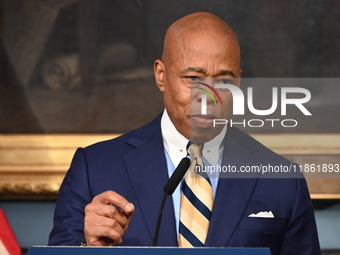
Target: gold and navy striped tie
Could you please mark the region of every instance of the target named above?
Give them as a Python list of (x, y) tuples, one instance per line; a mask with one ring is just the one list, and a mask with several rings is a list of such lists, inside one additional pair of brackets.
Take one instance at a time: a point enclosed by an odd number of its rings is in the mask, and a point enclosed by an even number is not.
[(199, 247), (204, 246), (208, 231), (214, 198), (211, 183), (206, 173), (199, 172), (199, 169), (203, 169), (203, 163), (201, 153), (202, 145), (192, 144), (188, 150), (192, 160), (189, 170), (186, 175), (182, 185), (179, 228), (179, 238), (178, 242), (180, 247)]

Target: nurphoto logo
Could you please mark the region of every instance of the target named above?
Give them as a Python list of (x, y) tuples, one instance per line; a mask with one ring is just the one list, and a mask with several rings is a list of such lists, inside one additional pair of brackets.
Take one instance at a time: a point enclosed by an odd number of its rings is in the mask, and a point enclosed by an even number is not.
[(213, 122), (213, 126), (220, 125), (224, 125), (228, 123), (232, 126), (235, 125), (239, 125), (253, 127), (261, 127), (265, 125), (265, 123), (270, 125), (271, 127), (275, 127), (275, 124), (279, 124), (283, 127), (296, 127), (299, 122), (295, 119), (286, 119), (268, 118), (268, 116), (276, 112), (280, 105), (280, 116), (287, 116), (287, 105), (293, 105), (305, 116), (312, 116), (312, 113), (304, 105), (311, 100), (311, 94), (308, 89), (299, 87), (271, 87), (271, 106), (266, 109), (256, 109), (253, 102), (260, 99), (254, 98), (253, 87), (248, 87), (244, 96), (244, 92), (236, 85), (236, 82), (232, 82), (233, 79), (228, 79), (230, 84), (225, 84), (217, 83), (212, 86), (202, 81), (195, 82), (193, 87), (203, 91), (201, 95), (201, 115), (207, 115), (208, 109), (208, 95), (215, 106), (219, 104), (224, 107), (230, 107), (230, 104), (225, 104), (222, 100), (222, 93), (230, 93), (232, 100), (232, 115), (245, 115), (245, 106), (249, 111), (249, 112), (257, 116), (267, 116), (264, 118), (250, 119), (236, 122), (232, 119), (216, 118)]

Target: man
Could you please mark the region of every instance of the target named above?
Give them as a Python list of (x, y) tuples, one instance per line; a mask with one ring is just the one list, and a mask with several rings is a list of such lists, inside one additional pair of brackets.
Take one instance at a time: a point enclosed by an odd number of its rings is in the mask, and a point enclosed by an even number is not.
[[(277, 155), (234, 127), (212, 127), (212, 119), (216, 117), (228, 117), (230, 107), (218, 107), (207, 99), (208, 114), (204, 115), (197, 111), (201, 98), (199, 92), (191, 92), (193, 80), (210, 78), (227, 80), (241, 78), (240, 59), (240, 51), (236, 36), (232, 30), (224, 21), (209, 13), (194, 13), (182, 18), (171, 25), (165, 36), (162, 60), (156, 60), (154, 66), (156, 82), (164, 97), (165, 111), (152, 122), (141, 128), (113, 140), (99, 143), (83, 149), (78, 149), (60, 190), (55, 211), (54, 226), (50, 236), (49, 245), (78, 245), (84, 237), (88, 246), (123, 245), (151, 245), (156, 223), (159, 205), (163, 194), (163, 186), (182, 158), (187, 156), (187, 142), (203, 145), (203, 162), (212, 157), (212, 165), (221, 164), (221, 159), (239, 166), (247, 162), (255, 162), (259, 164), (289, 164), (287, 160)], [(272, 254), (320, 254), (313, 210), (305, 180), (301, 178), (270, 179), (248, 178), (210, 178), (214, 200), (208, 233), (203, 242), (205, 246), (216, 247), (270, 247)], [(166, 204), (158, 242), (160, 246), (178, 246), (178, 237), (181, 231), (180, 214), (181, 184)], [(270, 212), (275, 216), (270, 218), (248, 217), (253, 213)], [(222, 93), (221, 98), (230, 103), (230, 94)], [(211, 152), (218, 154), (218, 158), (209, 156)]]

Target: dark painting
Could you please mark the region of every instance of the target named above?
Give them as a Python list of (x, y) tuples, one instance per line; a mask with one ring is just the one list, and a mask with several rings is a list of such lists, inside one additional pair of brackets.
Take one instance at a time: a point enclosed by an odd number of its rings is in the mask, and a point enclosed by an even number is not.
[[(0, 62), (0, 133), (96, 133), (125, 132), (135, 129), (156, 117), (163, 110), (162, 95), (158, 90), (153, 77), (153, 61), (161, 57), (163, 38), (168, 26), (177, 19), (187, 14), (198, 11), (206, 11), (216, 14), (227, 22), (235, 31), (238, 36), (241, 48), (243, 76), (249, 78), (279, 77), (284, 78), (338, 78), (340, 74), (340, 2), (336, 0), (320, 0), (316, 1), (300, 0), (252, 0), (248, 1), (228, 0), (202, 0), (198, 1), (114, 0), (2, 0), (0, 11), (1, 29)], [(312, 125), (308, 122), (295, 132), (337, 132), (340, 122), (338, 116), (339, 105), (329, 105), (326, 99), (315, 113), (328, 125)], [(324, 91), (324, 87), (317, 84), (310, 88), (312, 95), (326, 93), (330, 95), (339, 94), (339, 90)]]

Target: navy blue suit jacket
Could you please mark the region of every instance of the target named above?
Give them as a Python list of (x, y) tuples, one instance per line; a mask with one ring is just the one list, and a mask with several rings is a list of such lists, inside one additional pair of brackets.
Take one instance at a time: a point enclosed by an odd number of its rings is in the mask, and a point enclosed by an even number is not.
[[(62, 184), (58, 197), (55, 212), (53, 229), (50, 235), (49, 245), (78, 245), (84, 239), (84, 207), (92, 201), (93, 197), (107, 190), (113, 190), (123, 196), (135, 205), (135, 212), (124, 236), (122, 245), (137, 246), (146, 246), (151, 245), (160, 203), (163, 195), (163, 187), (168, 179), (168, 175), (160, 125), (160, 115), (155, 120), (140, 128), (115, 139), (98, 143), (76, 151), (71, 165)], [(306, 183), (303, 178), (267, 179), (260, 178), (244, 179), (235, 179), (221, 178), (218, 185), (206, 245), (210, 247), (270, 247), (272, 254), (320, 254), (320, 251), (313, 210)], [(287, 160), (271, 151), (250, 137), (234, 127), (229, 127), (226, 135), (224, 153), (224, 160), (233, 165), (241, 165), (248, 162), (256, 162), (260, 164), (288, 164)], [(166, 202), (159, 238), (159, 246), (178, 246), (173, 205), (171, 197)], [(262, 211), (272, 211), (276, 218), (251, 218), (247, 215)]]

